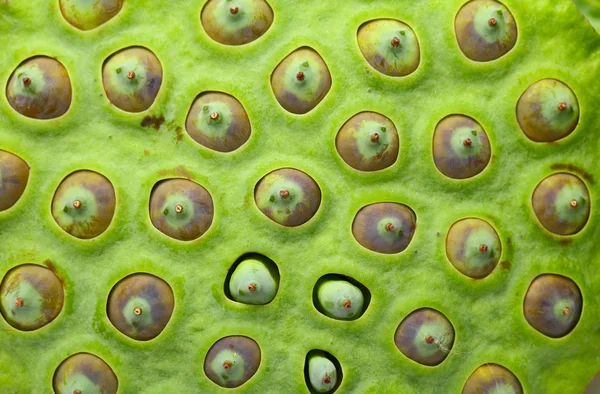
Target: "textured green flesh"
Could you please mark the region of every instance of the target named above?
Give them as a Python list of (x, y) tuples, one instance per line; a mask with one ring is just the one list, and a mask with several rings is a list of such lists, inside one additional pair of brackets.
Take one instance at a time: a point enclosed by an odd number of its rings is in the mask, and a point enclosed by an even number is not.
[[(203, 1), (168, 2), (128, 0), (118, 15), (97, 29), (82, 33), (63, 20), (56, 0), (9, 1), (0, 1), (0, 92), (14, 69), (26, 58), (41, 54), (55, 57), (68, 69), (74, 96), (69, 112), (57, 119), (41, 121), (25, 118), (11, 109), (3, 92), (0, 96), (0, 147), (21, 156), (32, 168), (24, 196), (0, 216), (0, 276), (19, 263), (51, 261), (65, 282), (65, 307), (52, 323), (33, 333), (22, 333), (0, 319), (0, 366), (0, 394), (52, 392), (53, 371), (70, 354), (84, 351), (98, 355), (112, 367), (119, 380), (119, 393), (235, 392), (215, 386), (203, 373), (203, 361), (211, 345), (226, 335), (246, 335), (258, 341), (263, 357), (257, 373), (236, 392), (307, 392), (303, 369), (307, 352), (318, 348), (335, 355), (344, 371), (339, 393), (459, 393), (470, 374), (485, 362), (500, 364), (516, 374), (526, 393), (580, 393), (600, 369), (600, 217), (597, 197), (600, 193), (600, 121), (597, 108), (600, 97), (600, 39), (570, 0), (503, 1), (517, 20), (520, 35), (514, 49), (496, 61), (478, 63), (468, 60), (457, 47), (453, 22), (463, 0), (399, 1), (302, 1), (270, 0), (276, 19), (261, 39), (233, 49), (209, 39), (199, 22)], [(114, 282), (140, 270), (158, 275), (172, 286), (176, 305), (171, 321), (156, 340), (141, 344), (119, 333), (106, 317), (106, 300)], [(91, 169), (105, 175), (115, 187), (117, 205), (112, 223), (105, 233), (93, 240), (77, 240), (56, 226), (49, 210), (55, 188), (65, 176), (79, 169)], [(154, 231), (148, 213), (149, 193), (157, 180), (188, 175), (212, 193), (215, 209), (214, 223), (204, 236), (186, 244)], [(108, 103), (102, 86), (101, 65), (114, 51), (137, 44), (152, 49), (163, 65), (163, 84), (151, 109), (139, 114), (124, 113)], [(578, 127), (571, 135), (553, 144), (532, 143), (520, 130), (514, 113), (518, 99), (531, 83), (546, 77), (562, 80), (577, 94), (581, 112)], [(199, 146), (185, 132), (185, 118), (196, 95), (207, 90), (228, 92), (243, 103), (253, 127), (250, 140), (236, 151), (225, 155)], [(493, 157), (479, 176), (461, 181), (446, 178), (435, 167), (431, 154), (433, 130), (442, 117), (459, 112), (479, 120), (491, 141)], [(393, 120), (402, 142), (397, 162), (385, 170), (363, 174), (349, 168), (335, 151), (335, 135), (344, 122), (360, 111), (375, 111)], [(311, 175), (322, 189), (322, 203), (316, 215), (301, 227), (285, 228), (267, 218), (255, 207), (253, 188), (263, 175), (282, 167), (294, 167)], [(566, 275), (580, 286), (584, 302), (581, 320), (569, 336), (553, 340), (535, 331), (523, 317), (522, 301), (531, 281), (542, 272)], [(568, 238), (551, 235), (540, 226), (531, 207), (531, 194), (541, 179), (558, 170), (578, 173), (589, 188), (592, 206), (590, 220), (581, 232)], [(292, 51), (307, 44), (323, 57), (332, 75), (332, 89), (314, 109), (302, 117), (286, 112), (275, 99), (270, 84), (271, 71)], [(421, 66), (403, 79), (384, 76), (368, 65), (357, 46), (356, 31), (365, 20), (399, 17), (415, 30), (421, 49)], [(499, 266), (485, 279), (477, 282), (457, 272), (446, 260), (444, 240), (449, 227), (460, 218), (475, 216), (493, 223), (505, 246)], [(381, 201), (403, 202), (415, 211), (419, 222), (409, 247), (397, 256), (374, 253), (356, 243), (350, 230), (354, 216), (362, 206)], [(397, 326), (412, 310), (427, 306), (441, 311), (456, 329), (456, 341), (446, 360), (434, 369), (414, 363), (399, 352), (392, 339)], [(281, 279), (278, 295), (270, 304), (256, 308), (229, 300), (222, 289), (228, 271), (235, 259), (248, 252), (262, 253), (278, 263)], [(352, 277), (371, 290), (371, 303), (362, 318), (351, 322), (332, 320), (315, 310), (311, 296), (315, 281), (332, 272)]]

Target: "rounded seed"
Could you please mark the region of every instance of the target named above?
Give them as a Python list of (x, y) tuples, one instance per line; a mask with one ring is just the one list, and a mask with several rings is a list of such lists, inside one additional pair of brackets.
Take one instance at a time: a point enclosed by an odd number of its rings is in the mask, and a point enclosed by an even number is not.
[(494, 0), (474, 0), (466, 3), (460, 10), (455, 19), (455, 33), (460, 48), (466, 57), (476, 62), (485, 62), (497, 59), (505, 55), (515, 46), (518, 34), (515, 19), (509, 10), (501, 2)]
[(193, 103), (186, 120), (186, 129), (189, 135), (198, 143), (208, 148), (221, 152), (231, 152), (241, 147), (251, 136), (251, 125), (247, 114), (241, 103), (232, 96), (221, 92), (207, 92), (199, 95)]
[(283, 168), (271, 172), (263, 177), (256, 185), (254, 195), (256, 205), (261, 211), (265, 215), (275, 222), (288, 227), (293, 227), (301, 225), (307, 222), (316, 214), (321, 202), (321, 190), (315, 181), (308, 175), (300, 170), (289, 168)]
[(63, 65), (56, 59), (44, 56), (36, 56), (23, 61), (11, 75), (6, 88), (6, 95), (9, 103), (14, 110), (27, 117), (37, 119), (45, 120), (57, 118), (65, 114), (70, 107), (72, 99), (72, 92), (70, 79), (67, 71)]
[(391, 120), (384, 116), (374, 112), (362, 112), (347, 120), (339, 131), (336, 137), (336, 148), (338, 153), (349, 166), (360, 171), (376, 171), (384, 169), (394, 164), (397, 160), (399, 149), (399, 138), (397, 129)]
[(578, 323), (582, 309), (582, 296), (578, 286), (570, 279), (563, 276), (551, 274), (543, 274), (534, 279), (529, 288), (526, 294), (524, 302), (524, 315), (529, 324), (538, 331), (547, 336), (554, 338), (564, 337), (572, 331)]
[(572, 235), (581, 231), (585, 226), (589, 219), (591, 208), (590, 195), (587, 187), (581, 179), (574, 175), (566, 173), (555, 173), (542, 180), (537, 186), (532, 195), (532, 206), (537, 218), (544, 228), (553, 233), (559, 235)]
[(405, 356), (418, 363), (429, 366), (434, 366), (438, 365), (444, 361), (453, 347), (455, 334), (453, 326), (447, 318), (441, 313), (433, 309), (427, 308), (422, 308), (411, 313), (402, 321), (396, 331), (394, 339), (397, 347)]
[(52, 203), (52, 214), (57, 224), (65, 231), (75, 237), (83, 239), (95, 238), (104, 232), (110, 224), (114, 215), (116, 200), (114, 188), (109, 180), (99, 173), (88, 170), (80, 170), (67, 176), (58, 187), (54, 195)]
[(331, 354), (318, 350), (312, 350), (307, 355), (304, 368), (305, 378), (308, 388), (311, 393), (325, 393), (330, 394), (336, 391), (341, 384), (342, 376), (341, 367), (336, 359)]
[(230, 298), (241, 303), (257, 305), (264, 305), (270, 303), (275, 297), (277, 293), (279, 285), (279, 272), (276, 264), (271, 260), (264, 256), (256, 254), (252, 254), (244, 257), (235, 267), (229, 279), (228, 287)]
[(252, 378), (259, 368), (261, 360), (261, 351), (259, 346), (253, 339), (243, 336), (229, 336), (221, 339), (214, 344), (209, 350), (204, 362), (204, 371), (208, 378), (216, 384), (222, 387), (231, 388), (239, 387)]
[(446, 253), (449, 260), (454, 267), (463, 274), (474, 279), (482, 279), (488, 276), (494, 270), (500, 259), (502, 252), (502, 245), (499, 237), (496, 231), (490, 224), (483, 220), (475, 218), (466, 218), (458, 221), (451, 226), (446, 239)]
[(151, 220), (155, 228), (170, 237), (183, 241), (190, 241), (201, 237), (211, 226), (214, 216), (213, 200), (209, 192), (202, 186), (188, 179), (167, 179), (159, 182), (155, 185), (151, 193), (149, 210)]
[(482, 172), (487, 166), (491, 157), (491, 146), (486, 133), (480, 124), (475, 120), (464, 115), (450, 115), (441, 120), (436, 127), (433, 139), (433, 157), (436, 166), (441, 173), (450, 178), (457, 179), (464, 179), (472, 177)]
[(60, 364), (54, 373), (53, 382), (54, 391), (58, 394), (70, 394), (78, 391), (84, 394), (89, 393), (116, 394), (118, 390), (118, 379), (111, 367), (102, 359), (92, 354), (86, 353), (78, 353), (69, 357)]
[(463, 387), (462, 394), (498, 394), (502, 393), (513, 394), (523, 394), (522, 386), (516, 376), (506, 368), (496, 364), (483, 364), (472, 373)]
[(544, 79), (534, 83), (523, 93), (518, 102), (516, 112), (519, 125), (524, 134), (534, 142), (553, 142), (566, 137), (574, 131), (579, 121), (579, 104), (574, 92), (563, 82), (553, 79)]
[(143, 47), (130, 47), (113, 53), (104, 63), (102, 73), (104, 89), (108, 100), (118, 108), (124, 111), (136, 113), (145, 111), (153, 105), (162, 84), (163, 72), (160, 61), (152, 51)]
[(6, 210), (12, 207), (20, 198), (24, 193), (29, 177), (30, 168), (26, 162), (18, 156), (12, 153), (0, 149), (0, 211)]
[(324, 60), (314, 49), (307, 47), (303, 47), (296, 50), (290, 54), (278, 64), (271, 76), (271, 83), (273, 91), (278, 102), (286, 110), (295, 114), (304, 114), (310, 112), (320, 103), (330, 90), (332, 82), (330, 72)]
[(225, 45), (244, 45), (256, 40), (267, 32), (273, 22), (274, 16), (273, 11), (269, 4), (263, 0), (238, 0), (236, 5), (232, 6), (230, 0), (209, 0), (202, 9), (201, 14), (201, 22), (205, 30), (209, 37), (218, 42)]
[(64, 302), (64, 294), (63, 285), (58, 277), (50, 270), (39, 265), (25, 264), (13, 268), (5, 275), (0, 286), (0, 311), (7, 322), (16, 329), (24, 331), (33, 331), (43, 327), (54, 320), (62, 310)]
[(365, 307), (365, 296), (360, 288), (346, 280), (324, 278), (316, 284), (316, 306), (319, 311), (329, 317), (338, 320), (356, 320), (364, 313)]
[(145, 273), (137, 273), (126, 277), (117, 283), (110, 292), (107, 304), (107, 314), (112, 324), (123, 334), (133, 339), (141, 341), (147, 341), (156, 337), (164, 330), (172, 315), (174, 307), (174, 297), (172, 289), (167, 282), (153, 275)]
[(415, 33), (410, 26), (398, 20), (390, 19), (379, 19), (366, 22), (361, 25), (358, 30), (357, 37), (359, 47), (364, 57), (371, 66), (381, 73), (393, 77), (401, 77), (406, 76), (414, 72), (418, 67), (420, 63), (420, 48), (418, 40)]
[(117, 15), (123, 7), (124, 0), (60, 0), (59, 4), (62, 15), (70, 24), (79, 29), (85, 31), (94, 29), (105, 23)]
[(403, 251), (407, 248), (413, 237), (416, 229), (416, 215), (409, 207), (403, 204), (395, 203), (374, 203), (361, 208), (356, 215), (352, 225), (352, 234), (359, 244), (368, 249), (375, 252), (389, 254), (395, 254)]

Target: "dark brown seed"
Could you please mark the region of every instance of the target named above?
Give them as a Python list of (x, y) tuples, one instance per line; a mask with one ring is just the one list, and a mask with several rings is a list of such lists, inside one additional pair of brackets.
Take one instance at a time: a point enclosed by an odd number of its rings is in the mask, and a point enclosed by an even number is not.
[(26, 162), (18, 156), (12, 153), (0, 149), (0, 211), (4, 211), (12, 207), (20, 198), (23, 194), (28, 181), (30, 169)]
[(70, 24), (79, 29), (86, 31), (96, 28), (105, 23), (117, 15), (123, 7), (124, 0), (60, 0), (59, 3), (62, 15)]
[(214, 344), (207, 353), (204, 363), (204, 371), (208, 378), (216, 384), (222, 387), (231, 388), (239, 387), (251, 379), (258, 370), (261, 360), (261, 351), (259, 345), (251, 338), (244, 336), (229, 336), (221, 339)]
[(78, 390), (84, 394), (86, 394), (83, 388), (77, 388), (78, 385), (84, 385), (91, 392), (105, 394), (116, 394), (118, 390), (118, 379), (111, 367), (102, 359), (90, 353), (78, 353), (69, 357), (60, 364), (54, 373), (53, 382), (54, 391), (58, 394), (70, 394)]
[(232, 6), (230, 1), (214, 0), (209, 0), (204, 6), (201, 12), (201, 23), (209, 37), (218, 42), (225, 45), (244, 45), (256, 40), (266, 33), (272, 24), (274, 17), (273, 11), (269, 4), (263, 0), (255, 0), (247, 2), (243, 2), (243, 9), (236, 5)]
[(523, 394), (523, 389), (518, 379), (511, 371), (499, 365), (493, 364), (484, 364), (479, 367), (472, 373), (463, 387), (462, 394), (498, 394), (502, 393), (519, 394)]

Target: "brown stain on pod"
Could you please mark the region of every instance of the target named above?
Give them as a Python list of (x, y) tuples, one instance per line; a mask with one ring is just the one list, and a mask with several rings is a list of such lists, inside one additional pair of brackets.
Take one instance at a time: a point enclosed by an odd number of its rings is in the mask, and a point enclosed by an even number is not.
[(83, 375), (94, 384), (95, 384), (102, 394), (116, 394), (118, 390), (118, 379), (111, 367), (103, 360), (97, 356), (89, 353), (77, 353), (67, 358), (59, 365), (54, 374), (53, 381), (53, 387), (55, 392), (59, 394), (72, 394), (72, 390), (77, 388), (70, 387), (74, 380), (79, 374)]
[(507, 391), (500, 391), (502, 392), (510, 392), (516, 394), (523, 394), (523, 389), (518, 379), (511, 371), (504, 367), (496, 364), (484, 364), (479, 367), (470, 375), (465, 384), (462, 391), (462, 394), (489, 394), (496, 393), (503, 388)]
[(36, 56), (23, 61), (12, 74), (6, 88), (7, 99), (12, 108), (26, 117), (43, 120), (53, 119), (62, 116), (69, 110), (72, 99), (72, 91), (70, 79), (67, 70), (58, 60), (45, 56)]
[(273, 23), (274, 15), (273, 11), (269, 4), (263, 0), (246, 0), (235, 6), (230, 0), (209, 0), (202, 9), (201, 14), (201, 22), (208, 36), (221, 44), (234, 46), (247, 44), (256, 40), (266, 33)]
[[(257, 342), (248, 337), (236, 335), (222, 338), (215, 343), (209, 350), (204, 361), (204, 371), (208, 378), (216, 384), (222, 387), (233, 388), (241, 386), (253, 377), (259, 368), (261, 361), (261, 350)], [(213, 368), (213, 361), (218, 358), (221, 352), (225, 352), (234, 354), (243, 360), (243, 374), (239, 379), (229, 378), (224, 379)], [(224, 369), (230, 369), (235, 360), (226, 357), (225, 362), (229, 362), (229, 367)]]
[(27, 163), (17, 155), (0, 149), (0, 211), (6, 210), (12, 207), (20, 198), (23, 194), (29, 178), (30, 169)]

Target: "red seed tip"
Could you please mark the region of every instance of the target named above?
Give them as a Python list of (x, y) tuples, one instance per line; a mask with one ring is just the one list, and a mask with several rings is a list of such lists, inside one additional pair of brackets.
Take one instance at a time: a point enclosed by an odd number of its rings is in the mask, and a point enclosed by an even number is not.
[(488, 246), (485, 244), (481, 244), (479, 248), (479, 251), (483, 253), (487, 252), (488, 250)]
[(250, 283), (249, 285), (248, 283), (248, 289), (251, 293), (252, 292), (256, 291), (257, 287), (258, 286), (254, 283)]
[(329, 384), (331, 383), (331, 379), (329, 375), (325, 374), (322, 379), (323, 384)]
[(184, 209), (182, 205), (176, 205), (175, 210), (177, 213), (181, 213), (183, 210)]
[(562, 102), (558, 104), (558, 110), (562, 112), (562, 111), (566, 110), (568, 105), (567, 104), (566, 102)]
[(237, 14), (239, 10), (238, 6), (232, 6), (230, 9), (231, 14)]
[(280, 190), (280, 197), (285, 198), (289, 197), (289, 191), (284, 189), (285, 190)]
[(371, 142), (376, 143), (379, 141), (379, 135), (378, 133), (374, 133), (371, 137)]
[(395, 230), (395, 226), (391, 223), (387, 223), (385, 227), (386, 231), (390, 232)]
[(350, 309), (352, 306), (351, 300), (345, 300), (343, 304), (343, 307), (347, 309)]
[(466, 138), (463, 142), (463, 145), (466, 147), (470, 147), (472, 144), (472, 140), (470, 138)]
[(210, 118), (213, 120), (218, 120), (219, 118), (219, 114), (218, 112), (214, 112), (210, 114)]
[(570, 307), (565, 307), (563, 310), (563, 315), (567, 316), (568, 315), (569, 315), (571, 311)]
[(31, 83), (31, 79), (27, 77), (24, 77), (22, 80), (22, 81), (24, 85), (25, 86), (29, 86)]
[(391, 41), (391, 45), (395, 48), (397, 48), (400, 44), (400, 39), (397, 37), (393, 37), (393, 39)]
[(79, 390), (77, 389), (73, 391), (73, 394), (81, 394), (83, 393)]
[(430, 335), (425, 338), (426, 343), (431, 344), (433, 344), (435, 340), (434, 340), (433, 336)]
[(135, 77), (135, 72), (133, 71), (129, 71), (127, 74), (127, 78), (130, 79), (136, 78)]
[(492, 27), (497, 25), (497, 20), (494, 18), (490, 18), (488, 22), (491, 27), (492, 25)]
[(301, 71), (299, 71), (296, 75), (297, 80), (299, 81), (303, 81), (305, 77), (304, 73)]
[(570, 203), (570, 205), (572, 208), (576, 208), (578, 205), (578, 204), (576, 200), (572, 200)]
[(223, 367), (225, 370), (229, 370), (232, 366), (233, 365), (231, 361), (224, 361), (223, 363)]
[(22, 298), (17, 298), (14, 303), (16, 307), (20, 307), (19, 308), (23, 306), (24, 302)]
[(81, 201), (79, 200), (75, 200), (73, 203), (73, 205), (75, 209), (79, 209), (81, 206)]
[(135, 307), (133, 311), (135, 315), (139, 315), (138, 316), (142, 314), (142, 309), (138, 307)]

